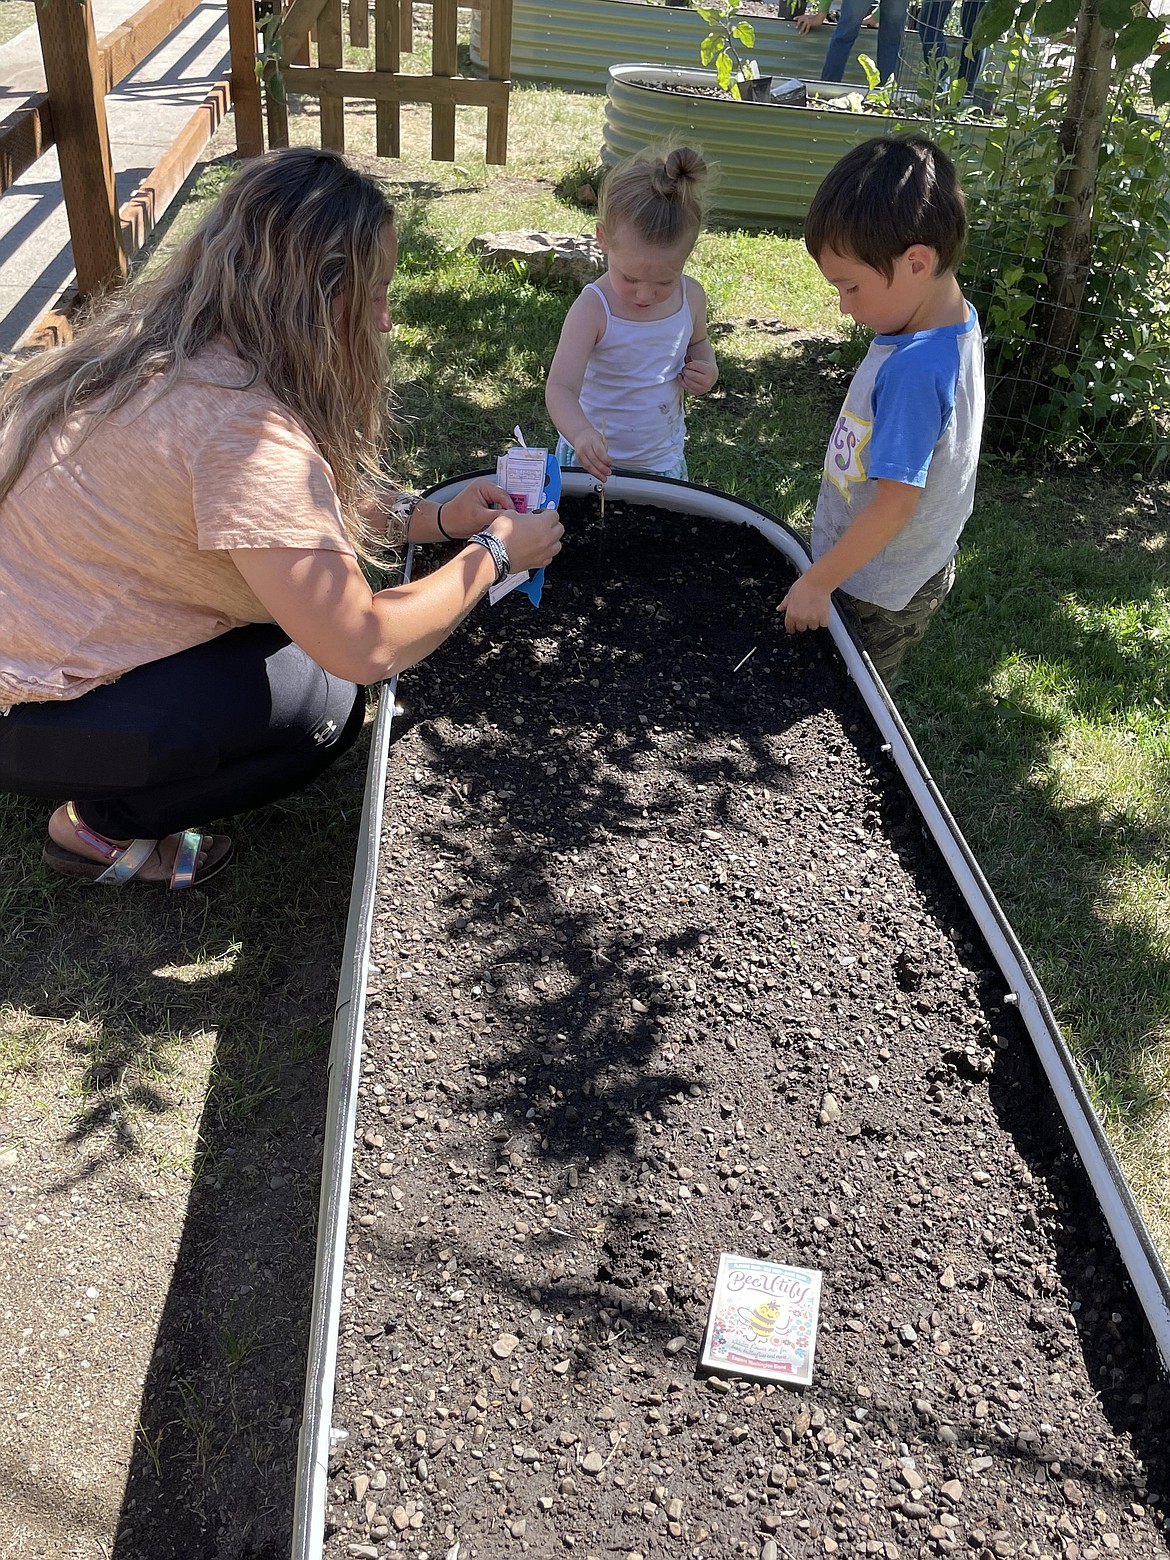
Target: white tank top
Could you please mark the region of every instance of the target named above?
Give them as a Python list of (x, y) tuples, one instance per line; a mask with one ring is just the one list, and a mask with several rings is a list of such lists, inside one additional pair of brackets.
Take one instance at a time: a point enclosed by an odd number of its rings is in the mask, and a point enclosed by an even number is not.
[(667, 318), (631, 321), (612, 314), (603, 291), (594, 282), (587, 285), (601, 300), (606, 316), (606, 326), (587, 363), (580, 398), (581, 408), (594, 426), (604, 432), (610, 456), (615, 463), (657, 471), (673, 470), (684, 458), (685, 428), (683, 393), (679, 380), (694, 327), (684, 276), (679, 308)]

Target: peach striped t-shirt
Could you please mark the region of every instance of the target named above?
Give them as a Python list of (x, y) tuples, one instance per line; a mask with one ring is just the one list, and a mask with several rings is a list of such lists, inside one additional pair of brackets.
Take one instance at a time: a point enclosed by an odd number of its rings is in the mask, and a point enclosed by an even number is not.
[(0, 508), (0, 706), (74, 698), (137, 667), (208, 640), (243, 624), (272, 621), (231, 561), (230, 548), (284, 547), (353, 552), (343, 524), (332, 472), (305, 426), (261, 381), (248, 387), (250, 369), (224, 344), (199, 353), (177, 384), (163, 394), (150, 385), (79, 440), (77, 421), (44, 436)]

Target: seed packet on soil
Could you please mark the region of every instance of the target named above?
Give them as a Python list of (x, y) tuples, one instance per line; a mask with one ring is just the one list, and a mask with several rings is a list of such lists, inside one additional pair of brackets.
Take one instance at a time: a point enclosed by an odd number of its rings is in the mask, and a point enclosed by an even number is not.
[(722, 1253), (720, 1258), (700, 1364), (714, 1371), (802, 1385), (811, 1385), (822, 1277), (820, 1271)]

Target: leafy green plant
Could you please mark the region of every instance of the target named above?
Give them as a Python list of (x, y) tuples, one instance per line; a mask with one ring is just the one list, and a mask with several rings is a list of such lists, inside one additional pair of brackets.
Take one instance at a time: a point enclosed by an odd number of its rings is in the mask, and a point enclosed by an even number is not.
[(283, 104), (287, 102), (284, 79), (281, 69), (283, 58), (283, 40), (281, 32), (283, 17), (273, 0), (256, 0), (255, 13), (259, 43), (254, 66), (256, 77), (265, 84), (274, 101)]
[(1084, 359), (1085, 338), (1093, 329), (1083, 316), (1091, 306), (1087, 291), (1091, 275), (1098, 266), (1096, 227), (1107, 177), (1103, 151), (1120, 102), (1139, 92), (1155, 110), (1170, 105), (1170, 56), (1164, 52), (1165, 18), (1155, 13), (1154, 0), (1030, 0), (990, 0), (975, 27), (972, 41), (976, 49), (1007, 33), (1048, 35), (1050, 49), (1068, 50), (1068, 67), (1057, 124), (1055, 157), (1043, 180), (1049, 191), (1051, 216), (1045, 217), (1044, 282), (1029, 320), (1033, 343), (1019, 364), (1020, 404), (1039, 397), (1054, 379), (1074, 377)]
[(1145, 61), (1150, 65), (1149, 88), (1154, 106), (1170, 106), (1170, 54), (1159, 52), (1167, 21), (1157, 10), (1153, 0), (989, 0), (975, 27), (971, 43), (978, 49), (1013, 31), (1022, 34), (1027, 31), (1052, 37), (1086, 31), (1086, 22), (1098, 23), (1108, 34), (1105, 48), (1121, 73)]
[(972, 234), (967, 291), (980, 311), (987, 332), (990, 397), (988, 432), (993, 443), (1015, 447), (1028, 432), (1068, 450), (1155, 470), (1170, 460), (1170, 408), (1164, 368), (1170, 354), (1170, 303), (1164, 283), (1170, 261), (1170, 185), (1166, 177), (1167, 122), (1151, 105), (1149, 73), (1136, 70), (1116, 85), (1105, 116), (1101, 159), (1095, 196), (1092, 247), (1086, 259), (1075, 346), (1039, 377), (1032, 366), (1042, 314), (1050, 295), (1046, 258), (1065, 217), (1051, 201), (1052, 174), (1062, 163), (1061, 127), (1066, 103), (1066, 61), (1038, 42), (1016, 37), (1008, 66), (1033, 83), (1031, 91), (1005, 103), (1003, 125), (989, 134), (981, 179), (968, 187)]
[(694, 8), (710, 29), (700, 46), (700, 58), (704, 67), (714, 67), (720, 88), (737, 100), (742, 99), (741, 84), (759, 77), (758, 63), (743, 52), (754, 48), (755, 36), (753, 25), (739, 16), (738, 0), (708, 0), (708, 4), (695, 4)]
[(964, 96), (965, 84), (960, 78), (950, 79), (944, 61), (932, 60), (924, 68), (914, 89), (900, 88), (893, 77), (883, 83), (876, 63), (869, 55), (861, 54), (858, 58), (867, 85), (844, 94), (816, 98), (818, 107), (836, 111), (885, 115), (902, 122), (911, 122), (944, 145), (948, 139), (946, 127), (969, 121), (984, 121), (987, 116), (973, 100)]

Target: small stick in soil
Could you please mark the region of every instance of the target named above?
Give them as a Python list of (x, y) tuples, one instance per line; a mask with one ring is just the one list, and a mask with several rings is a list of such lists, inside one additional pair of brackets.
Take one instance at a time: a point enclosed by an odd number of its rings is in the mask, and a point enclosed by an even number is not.
[(733, 669), (732, 676), (742, 668), (755, 652), (757, 646), (753, 646)]
[[(605, 483), (601, 482), (598, 489), (599, 505), (599, 534), (597, 560), (598, 567), (600, 567), (603, 552), (605, 524)], [(601, 430), (603, 438), (607, 439), (606, 419), (603, 415), (601, 422)]]

